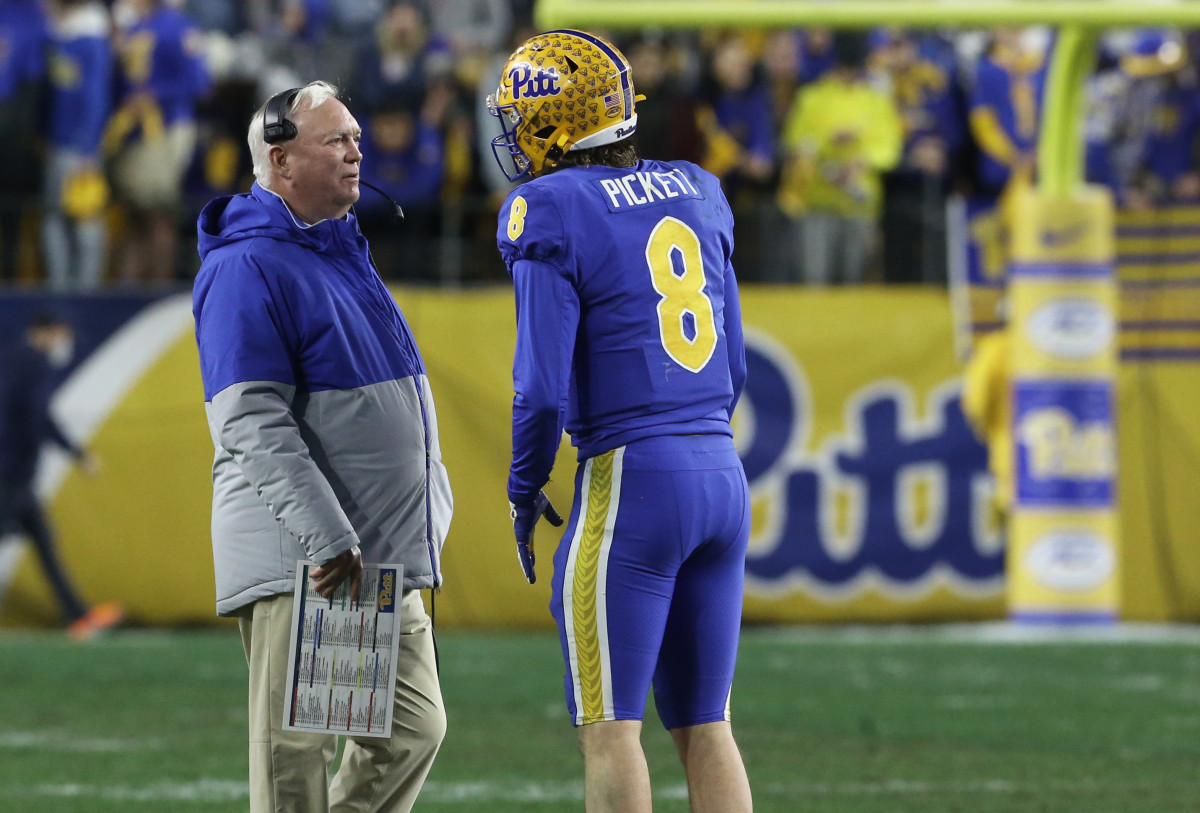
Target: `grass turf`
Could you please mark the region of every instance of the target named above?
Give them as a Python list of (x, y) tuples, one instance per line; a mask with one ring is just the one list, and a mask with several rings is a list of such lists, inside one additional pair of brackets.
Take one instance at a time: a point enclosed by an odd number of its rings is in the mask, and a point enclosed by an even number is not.
[[(758, 811), (888, 811), (1061, 811), (1165, 813), (1200, 810), (1200, 636), (1184, 635), (1163, 640), (1046, 642), (981, 640), (974, 633), (946, 635), (936, 630), (748, 630), (744, 636), (734, 695), (735, 727), (750, 774)], [(129, 631), (80, 646), (49, 632), (0, 634), (0, 779), (5, 809), (65, 813), (154, 812), (221, 813), (245, 810), (245, 669), (237, 634), (230, 629), (200, 632)], [(561, 700), (561, 666), (555, 637), (546, 634), (444, 632), (440, 637), (450, 731), (417, 810), (500, 812), (582, 810), (579, 760)], [(650, 712), (644, 739), (659, 811), (687, 811), (686, 790), (669, 738)]]

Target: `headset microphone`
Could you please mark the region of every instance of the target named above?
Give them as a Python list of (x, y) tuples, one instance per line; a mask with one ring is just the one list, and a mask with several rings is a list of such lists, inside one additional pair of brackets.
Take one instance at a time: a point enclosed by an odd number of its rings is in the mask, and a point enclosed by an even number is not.
[(393, 208), (393, 213), (397, 221), (403, 221), (405, 217), (403, 210), (399, 203), (384, 191), (378, 187), (361, 179), (361, 176), (359, 180), (360, 185), (367, 187), (390, 202)]

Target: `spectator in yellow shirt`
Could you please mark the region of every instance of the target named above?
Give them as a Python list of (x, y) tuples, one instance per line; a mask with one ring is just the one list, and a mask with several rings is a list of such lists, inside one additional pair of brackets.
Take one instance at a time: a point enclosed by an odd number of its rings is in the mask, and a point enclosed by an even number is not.
[(839, 33), (835, 38), (836, 68), (798, 92), (782, 134), (786, 161), (778, 197), (779, 206), (793, 223), (790, 262), (776, 272), (776, 281), (796, 280), (795, 269), (799, 266), (804, 281), (811, 284), (862, 282), (875, 245), (882, 195), (881, 175), (898, 164), (903, 146), (903, 126), (892, 96), (873, 87), (865, 71), (870, 47), (865, 33)]

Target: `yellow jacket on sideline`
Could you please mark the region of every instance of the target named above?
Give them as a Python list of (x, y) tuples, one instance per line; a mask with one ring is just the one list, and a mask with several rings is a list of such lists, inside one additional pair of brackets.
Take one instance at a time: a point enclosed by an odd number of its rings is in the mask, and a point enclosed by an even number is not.
[(779, 203), (784, 212), (794, 217), (809, 211), (831, 212), (849, 217), (877, 218), (882, 196), (881, 173), (893, 168), (900, 161), (903, 145), (903, 126), (893, 99), (864, 80), (848, 81), (833, 73), (800, 90), (784, 127), (783, 145), (793, 158), (784, 169), (779, 195)]

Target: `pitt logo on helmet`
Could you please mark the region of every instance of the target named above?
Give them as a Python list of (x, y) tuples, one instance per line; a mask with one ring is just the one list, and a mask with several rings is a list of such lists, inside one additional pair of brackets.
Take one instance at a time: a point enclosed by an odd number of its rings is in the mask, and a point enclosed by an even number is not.
[(558, 71), (554, 68), (537, 67), (536, 70), (530, 63), (518, 63), (509, 70), (508, 75), (511, 84), (513, 101), (525, 98), (537, 98), (556, 95), (560, 92), (560, 77)]

